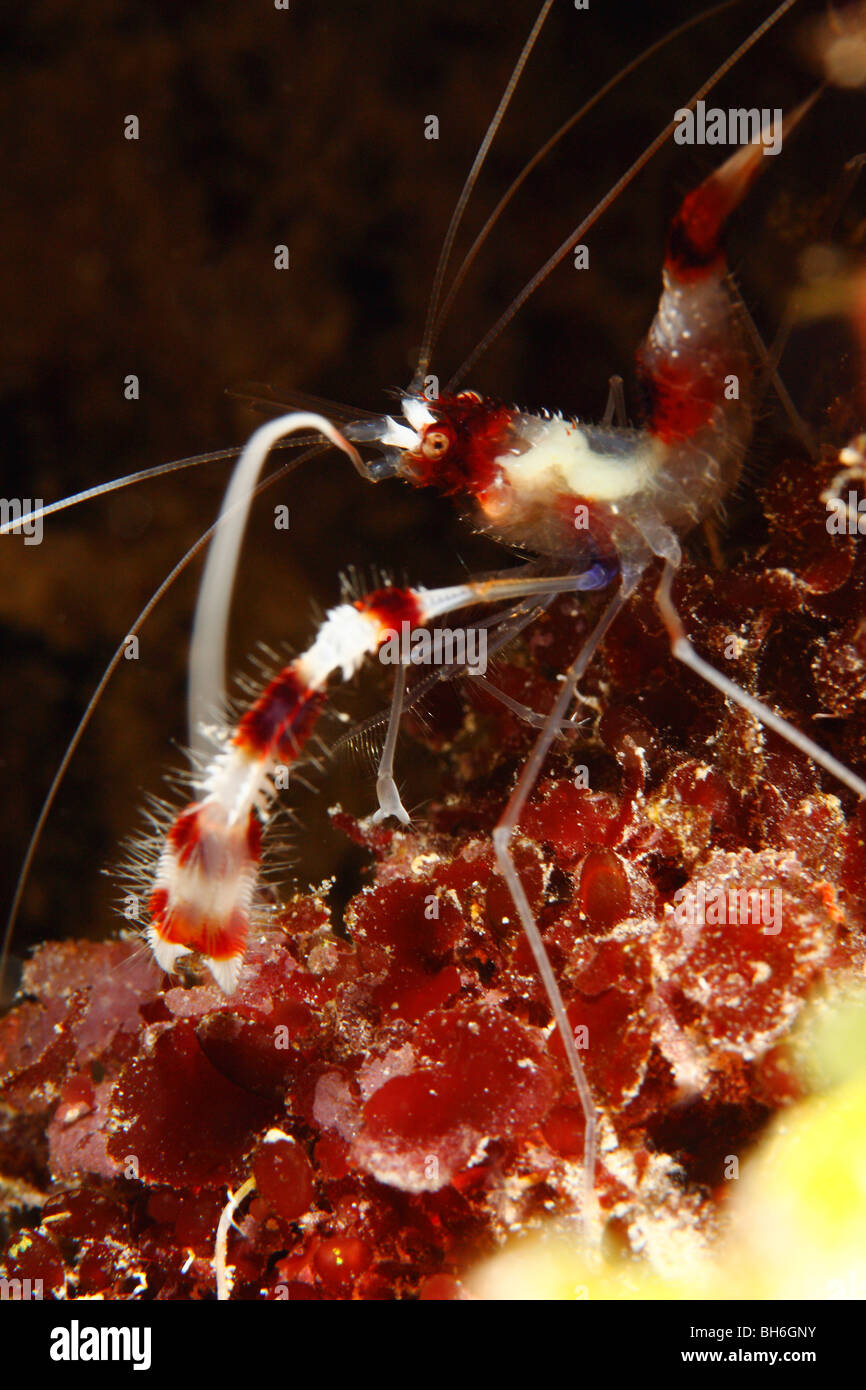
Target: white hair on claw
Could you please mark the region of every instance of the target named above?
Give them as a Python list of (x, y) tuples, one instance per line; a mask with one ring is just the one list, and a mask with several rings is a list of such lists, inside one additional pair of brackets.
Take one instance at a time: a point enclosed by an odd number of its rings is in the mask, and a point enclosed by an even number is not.
[(350, 604), (344, 604), (330, 610), (313, 644), (298, 663), (298, 673), (314, 688), (320, 686), (336, 668), (340, 667), (344, 681), (350, 679), (362, 664), (366, 656), (376, 651), (379, 642), (381, 629), (379, 621), (369, 613), (365, 613)]

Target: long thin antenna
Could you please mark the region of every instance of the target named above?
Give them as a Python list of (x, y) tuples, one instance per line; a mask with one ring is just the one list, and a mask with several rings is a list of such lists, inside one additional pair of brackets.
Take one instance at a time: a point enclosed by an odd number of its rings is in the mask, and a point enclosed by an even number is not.
[(240, 454), (242, 446), (236, 446), (158, 465), (105, 482), (96, 485), (49, 504), (39, 507), (0, 526), (0, 536), (15, 532), (20, 528), (51, 515), (132, 485), (187, 468), (214, 461), (222, 461), (234, 458)]
[(432, 332), (431, 351), (437, 340), (442, 327), (470, 268), (494, 226), (511, 200), (527, 178), (561, 140), (597, 105), (624, 80), (658, 52), (693, 28), (742, 2), (742, 0), (724, 0), (720, 4), (690, 18), (661, 37), (623, 67), (597, 90), (592, 97), (567, 119), (526, 164), (497, 204), (481, 229), (456, 274), (438, 314)]
[[(124, 655), (129, 637), (137, 634), (161, 600), (188, 565), (211, 539), (219, 524), (216, 520), (198, 539), (163, 580), (147, 602), (113, 654), (89, 700), (54, 775), (31, 834), (18, 876), (0, 947), (0, 998), (2, 993), (10, 943), (37, 848), (46, 822), (65, 774), (107, 686)], [(308, 458), (327, 446), (319, 445), (281, 466), (259, 484), (254, 495), (258, 495)]]
[[(536, 290), (644, 167), (669, 137), (677, 124), (676, 116), (661, 131), (581, 223), (570, 234), (548, 260), (523, 288), (450, 380), (447, 390), (453, 390)], [(695, 93), (683, 109), (692, 110), (696, 105), (797, 1), (784, 0), (712, 74)]]
[[(257, 386), (251, 382), (245, 387), (227, 388), (224, 394), (258, 412), (269, 412), (282, 415), (290, 410), (314, 410), (338, 424), (354, 423), (359, 420), (377, 418), (376, 413), (321, 397), (307, 391), (280, 388), (279, 396), (272, 394), (270, 386)], [(295, 445), (299, 442), (296, 438), (286, 443)]]
[(432, 344), (433, 327), (436, 317), (443, 283), (455, 238), (468, 202), (487, 154), (542, 27), (553, 4), (553, 0), (545, 0), (509, 79), (494, 115), (487, 129), (454, 210), (445, 237), (434, 276), (418, 361), (410, 390), (420, 390), (429, 367)]
[(240, 551), (255, 487), (271, 447), (284, 436), (300, 430), (316, 431), (345, 453), (362, 476), (369, 476), (357, 451), (327, 419), (315, 412), (295, 411), (260, 426), (246, 443), (233, 472), (224, 496), (204, 570), (195, 611), (189, 658), (188, 701), (189, 743), (194, 758), (213, 752), (205, 723), (224, 708), (226, 650), (229, 613)]

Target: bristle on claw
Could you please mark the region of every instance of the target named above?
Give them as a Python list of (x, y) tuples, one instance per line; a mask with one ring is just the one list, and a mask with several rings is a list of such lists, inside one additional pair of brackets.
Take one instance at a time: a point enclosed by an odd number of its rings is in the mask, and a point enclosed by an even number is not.
[(277, 772), (296, 771), (297, 763), (313, 731), (325, 698), (324, 687), (335, 670), (350, 679), (366, 656), (376, 650), (391, 626), (404, 620), (417, 621), (422, 613), (412, 591), (381, 588), (364, 600), (338, 606), (329, 613), (310, 649), (278, 673), (246, 713), (198, 778), (199, 798), (176, 814), (164, 840), (150, 894), (147, 940), (159, 965), (169, 973), (176, 971), (180, 958), (193, 952), (202, 959), (225, 994), (235, 990), (247, 944), (262, 855), (262, 825), (276, 791)]

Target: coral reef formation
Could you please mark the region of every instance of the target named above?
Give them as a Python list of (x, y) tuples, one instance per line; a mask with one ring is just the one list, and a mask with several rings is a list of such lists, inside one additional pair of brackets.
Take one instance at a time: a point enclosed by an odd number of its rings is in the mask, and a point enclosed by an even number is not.
[[(469, 684), (439, 686), (411, 736), (434, 744), (442, 761), (443, 793), (410, 831), (395, 831), (334, 811), (336, 823), (370, 852), (369, 882), (333, 923), (325, 896), (300, 895), (273, 913), (251, 948), (236, 995), (226, 999), (211, 984), (163, 977), (137, 939), (46, 943), (26, 965), (20, 1002), (0, 1024), (0, 1172), (7, 1211), (19, 1214), (1, 1262), (6, 1278), (42, 1279), (45, 1297), (214, 1298), (214, 1238), (228, 1190), (255, 1179), (227, 1237), (234, 1298), (460, 1298), (473, 1266), (512, 1236), (556, 1220), (580, 1242), (582, 1118), (538, 977), (492, 855), (489, 836), (533, 733), (502, 704)], [(673, 663), (647, 586), (614, 627), (584, 687), (587, 722), (557, 741), (515, 839), (518, 864), (576, 1029), (602, 1120), (597, 1182), (606, 1258), (662, 1279), (691, 1253), (712, 1251), (726, 1225), (737, 1167), (778, 1113), (802, 1099), (810, 1083), (794, 1062), (791, 1035), (809, 1000), (830, 997), (863, 971), (866, 821), (853, 796)], [(822, 470), (792, 454), (766, 477), (721, 569), (702, 556), (685, 566), (676, 597), (700, 651), (853, 766), (865, 766), (863, 597), (866, 565), (857, 537), (830, 536), (819, 501)], [(560, 601), (500, 658), (491, 678), (512, 698), (543, 710), (591, 618), (588, 604)], [(736, 919), (741, 893), (763, 893), (760, 919)]]

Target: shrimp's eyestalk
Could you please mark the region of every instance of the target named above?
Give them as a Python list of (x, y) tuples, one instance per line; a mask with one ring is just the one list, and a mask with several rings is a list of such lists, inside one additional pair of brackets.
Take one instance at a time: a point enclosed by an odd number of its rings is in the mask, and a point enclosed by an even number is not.
[(402, 400), (402, 422), (388, 416), (346, 429), (346, 437), (356, 442), (376, 442), (386, 446), (385, 453), (372, 466), (379, 469), (379, 476), (396, 476), (418, 487), (432, 487), (445, 495), (477, 496), (494, 482), (499, 472), (495, 458), (508, 447), (510, 425), (517, 412), (484, 398), (474, 391), (463, 391), (453, 395), (443, 395), (432, 401), (421, 395), (406, 393)]

